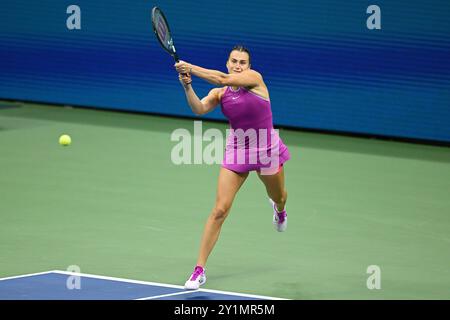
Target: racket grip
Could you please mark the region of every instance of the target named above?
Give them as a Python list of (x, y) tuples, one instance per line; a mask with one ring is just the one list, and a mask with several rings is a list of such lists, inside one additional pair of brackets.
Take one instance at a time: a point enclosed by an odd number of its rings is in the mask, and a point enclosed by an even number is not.
[[(173, 57), (176, 63), (178, 63), (180, 60), (177, 54), (175, 53), (174, 52)], [(181, 73), (182, 75), (186, 75), (186, 73)]]

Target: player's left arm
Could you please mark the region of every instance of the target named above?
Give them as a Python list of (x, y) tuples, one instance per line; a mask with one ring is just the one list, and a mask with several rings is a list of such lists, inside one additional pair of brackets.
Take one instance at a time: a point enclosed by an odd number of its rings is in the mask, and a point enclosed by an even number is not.
[(260, 73), (254, 70), (249, 69), (241, 72), (240, 73), (228, 74), (215, 70), (203, 68), (195, 65), (181, 61), (175, 65), (177, 71), (181, 73), (190, 73), (207, 81), (213, 84), (221, 86), (251, 87), (257, 87), (263, 83), (263, 79)]
[(224, 86), (247, 87), (251, 88), (259, 86), (263, 83), (263, 79), (260, 73), (254, 70), (249, 69), (239, 73), (227, 74), (223, 74), (220, 80), (220, 84)]

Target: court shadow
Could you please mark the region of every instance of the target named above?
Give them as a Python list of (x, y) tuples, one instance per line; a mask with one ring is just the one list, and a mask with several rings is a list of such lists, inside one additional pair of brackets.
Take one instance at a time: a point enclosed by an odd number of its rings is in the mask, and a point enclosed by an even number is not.
[(185, 128), (193, 133), (193, 120), (203, 120), (204, 131), (211, 127), (223, 128), (224, 130), (228, 125), (224, 122), (211, 122), (199, 117), (179, 117), (155, 114), (126, 112), (125, 111), (106, 109), (97, 109), (86, 107), (77, 107), (57, 105), (46, 105), (31, 103), (25, 103), (15, 102), (13, 107), (4, 108), (0, 108), (0, 117), (9, 117), (20, 118), (30, 120), (40, 120), (87, 125), (91, 125), (126, 129), (133, 130), (141, 130), (153, 132), (158, 132), (170, 134), (175, 130), (179, 128)]
[(22, 104), (22, 102), (14, 101), (12, 101), (0, 100), (0, 111), (3, 110), (8, 109), (12, 109), (20, 107)]
[[(0, 117), (8, 117), (52, 121), (65, 123), (86, 124), (100, 126), (165, 133), (169, 135), (178, 128), (184, 128), (193, 133), (193, 120), (202, 121), (202, 128), (203, 132), (210, 128), (216, 128), (224, 132), (229, 127), (227, 122), (208, 119), (201, 117), (180, 117), (142, 113), (135, 113), (105, 109), (96, 109), (85, 107), (67, 107), (59, 105), (48, 105), (20, 102), (9, 103), (0, 101), (0, 105), (4, 104), (6, 108), (0, 108)], [(375, 138), (352, 136), (328, 133), (308, 132), (286, 128), (282, 128), (279, 133), (287, 146), (297, 146), (301, 149), (306, 148), (318, 149), (361, 154), (365, 154), (408, 159), (415, 159), (436, 162), (450, 163), (450, 147), (400, 141)]]
[(325, 133), (307, 132), (285, 129), (279, 130), (284, 142), (289, 146), (298, 146), (301, 154), (302, 148), (326, 150), (350, 153), (371, 155), (409, 159), (414, 159), (435, 162), (450, 163), (450, 147), (443, 145), (435, 145), (413, 142), (398, 141), (394, 139), (367, 137), (362, 137)]

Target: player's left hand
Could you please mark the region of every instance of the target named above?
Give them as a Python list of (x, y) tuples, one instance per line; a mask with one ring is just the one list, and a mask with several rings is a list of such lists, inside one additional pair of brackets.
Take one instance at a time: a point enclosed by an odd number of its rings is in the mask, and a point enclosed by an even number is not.
[(180, 61), (174, 65), (177, 72), (183, 74), (190, 73), (192, 68), (190, 64), (184, 61)]
[(188, 73), (181, 74), (180, 72), (179, 77), (179, 79), (181, 83), (185, 88), (192, 83), (192, 79), (190, 74)]

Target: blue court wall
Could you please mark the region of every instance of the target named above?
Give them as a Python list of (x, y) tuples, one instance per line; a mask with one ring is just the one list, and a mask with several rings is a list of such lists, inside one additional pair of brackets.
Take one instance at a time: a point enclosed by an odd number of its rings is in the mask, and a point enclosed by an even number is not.
[[(165, 12), (170, 22), (178, 51), (182, 59), (204, 67), (225, 71), (225, 64), (229, 50), (235, 43), (244, 43), (252, 52), (252, 67), (262, 73), (269, 88), (275, 125), (450, 142), (450, 0), (410, 1), (336, 1), (326, 0), (304, 1), (272, 1), (266, 0), (226, 1), (186, 0), (182, 1), (52, 0), (32, 1), (17, 0), (0, 2), (0, 98), (186, 116), (192, 116), (174, 70), (172, 58), (160, 48), (151, 30), (150, 9), (158, 4)], [(66, 11), (70, 5), (78, 5), (81, 11), (81, 29), (68, 30), (66, 21), (70, 15)], [(368, 30), (367, 20), (373, 13), (366, 10), (371, 4), (380, 7), (381, 29)], [(194, 86), (201, 97), (214, 86), (194, 78)], [(225, 119), (218, 108), (205, 118)]]

